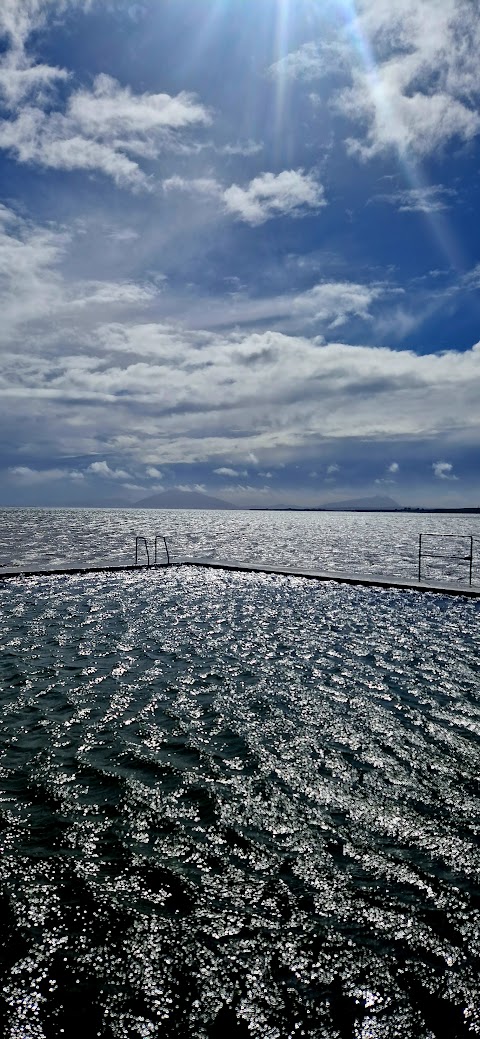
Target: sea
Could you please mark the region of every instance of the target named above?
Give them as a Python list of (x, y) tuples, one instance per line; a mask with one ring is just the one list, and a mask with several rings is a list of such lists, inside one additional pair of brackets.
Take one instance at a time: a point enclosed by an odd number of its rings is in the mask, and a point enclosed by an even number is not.
[[(105, 1039), (298, 1039), (463, 1039), (480, 1035), (480, 628), (480, 599), (366, 587), (263, 574), (171, 566), (130, 571), (40, 576), (0, 581), (0, 1035), (6, 1039), (50, 1039), (80, 1034)], [(473, 584), (480, 583), (480, 516), (460, 515), (335, 513), (5, 509), (0, 514), (0, 563), (4, 568), (135, 562), (135, 537), (145, 537), (150, 553), (166, 539), (172, 560), (198, 556), (417, 578), (419, 533), (455, 534), (455, 538), (433, 538), (424, 576), (468, 584), (469, 536), (474, 538)]]

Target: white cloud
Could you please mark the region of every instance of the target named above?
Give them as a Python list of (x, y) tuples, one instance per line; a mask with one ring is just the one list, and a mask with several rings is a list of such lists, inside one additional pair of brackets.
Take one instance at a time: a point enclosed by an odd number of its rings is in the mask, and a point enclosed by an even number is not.
[(444, 480), (457, 480), (458, 478), (453, 472), (453, 464), (446, 462), (440, 461), (431, 464), (436, 478)]
[(238, 477), (241, 475), (240, 472), (232, 468), (226, 467), (215, 468), (214, 471), (215, 473), (221, 476), (230, 477)]
[(393, 485), (397, 481), (393, 478), (399, 471), (400, 467), (397, 462), (392, 462), (386, 469), (387, 476), (375, 480), (375, 484), (380, 485)]
[(308, 81), (316, 79), (323, 74), (325, 67), (322, 46), (313, 41), (308, 41), (295, 51), (291, 52), (281, 59), (271, 65), (267, 71), (269, 76), (275, 78), (280, 77), (294, 80), (298, 79)]
[(198, 193), (204, 195), (209, 195), (215, 198), (222, 195), (222, 188), (218, 181), (212, 177), (193, 178), (189, 179), (178, 175), (174, 175), (163, 181), (163, 187), (165, 191), (182, 191), (190, 193)]
[[(208, 311), (202, 302), (188, 307), (188, 323), (197, 328), (203, 321), (203, 327), (235, 327), (268, 323), (272, 327), (280, 326), (282, 331), (298, 331), (304, 328), (309, 330), (315, 323), (317, 343), (321, 334), (344, 324), (349, 319), (371, 320), (373, 305), (387, 298), (403, 294), (403, 291), (385, 283), (362, 284), (348, 281), (324, 281), (301, 293), (286, 292), (277, 296), (251, 296), (244, 293), (242, 284), (226, 297), (209, 297)], [(394, 332), (402, 333), (406, 324), (396, 310), (393, 319), (391, 305), (386, 314), (375, 314), (376, 329), (380, 320), (389, 321), (388, 327), (382, 330), (383, 339)], [(417, 315), (407, 325), (408, 332), (419, 320)]]
[(113, 145), (84, 137), (65, 115), (56, 112), (46, 113), (35, 107), (25, 107), (15, 120), (0, 121), (0, 148), (11, 152), (20, 163), (35, 164), (44, 167), (71, 171), (78, 169), (89, 171), (98, 171), (112, 178), (118, 186), (148, 189), (149, 181), (138, 164)]
[(8, 472), (15, 478), (26, 484), (39, 484), (68, 479), (78, 481), (83, 479), (83, 473), (75, 470), (70, 470), (59, 468), (60, 467), (39, 470), (26, 466), (14, 466), (9, 468)]
[(79, 90), (70, 95), (65, 114), (58, 111), (44, 111), (39, 107), (23, 106), (16, 119), (0, 121), (0, 147), (12, 152), (20, 162), (37, 164), (45, 167), (68, 170), (97, 170), (112, 178), (119, 186), (148, 189), (151, 183), (133, 156), (156, 158), (176, 133), (192, 126), (209, 124), (210, 117), (206, 109), (191, 95), (182, 93), (174, 97), (167, 94), (148, 94), (136, 95), (127, 87), (123, 87), (110, 76), (98, 75), (91, 90)]
[[(409, 351), (325, 341), (321, 337), (265, 331), (184, 328), (174, 322), (155, 321), (146, 298), (142, 287), (129, 282), (65, 281), (69, 238), (64, 231), (38, 228), (0, 208), (0, 290), (2, 355), (0, 361), (0, 423), (30, 447), (29, 460), (83, 455), (104, 461), (92, 462), (85, 476), (129, 482), (141, 480), (150, 466), (149, 479), (161, 481), (157, 462), (212, 461), (212, 466), (244, 475), (244, 466), (275, 465), (285, 451), (313, 450), (325, 439), (437, 438), (439, 457), (447, 457), (451, 440), (473, 443), (477, 437), (480, 390), (480, 344), (469, 350), (417, 355)], [(324, 333), (347, 315), (369, 317), (369, 308), (386, 287), (331, 281), (300, 295), (279, 299), (278, 314), (295, 313), (294, 299), (306, 328), (312, 315), (325, 323)], [(103, 321), (102, 301), (116, 311), (117, 320)], [(442, 468), (438, 479), (453, 477), (452, 470)], [(61, 478), (69, 476), (60, 462)], [(78, 305), (85, 298), (91, 305)]]
[(159, 293), (158, 286), (148, 283), (138, 284), (128, 281), (79, 280), (68, 283), (63, 275), (62, 268), (66, 252), (73, 242), (74, 235), (61, 228), (43, 228), (20, 217), (0, 204), (0, 306), (2, 319), (0, 325), (0, 342), (10, 347), (19, 337), (24, 343), (28, 325), (38, 340), (43, 328), (48, 326), (47, 336), (59, 336), (63, 322), (70, 327), (73, 318), (75, 323), (94, 324), (99, 313), (105, 315), (105, 307), (111, 315), (120, 312), (142, 310), (154, 303)]
[(95, 305), (110, 306), (118, 304), (135, 305), (149, 303), (155, 299), (158, 293), (156, 288), (151, 285), (141, 285), (130, 282), (113, 282), (92, 281), (78, 283), (78, 295), (68, 300), (68, 306), (89, 307)]
[(263, 144), (252, 140), (249, 140), (244, 142), (230, 143), (219, 145), (212, 144), (212, 148), (220, 155), (233, 156), (241, 156), (248, 157), (257, 154), (263, 150)]
[(53, 169), (98, 171), (111, 178), (118, 186), (136, 188), (149, 189), (150, 183), (137, 163), (126, 155), (125, 142), (97, 140), (84, 136), (70, 119), (58, 112), (45, 112), (38, 108), (25, 107), (16, 119), (0, 122), (0, 148), (15, 155), (18, 162), (42, 166)]
[(97, 74), (91, 88), (81, 88), (71, 92), (63, 109), (50, 104), (55, 98), (52, 89), (57, 82), (69, 80), (68, 70), (37, 63), (26, 48), (31, 33), (44, 22), (49, 11), (58, 16), (69, 4), (88, 7), (88, 0), (43, 0), (3, 0), (0, 15), (0, 37), (7, 38), (7, 47), (0, 59), (0, 95), (13, 114), (12, 118), (0, 120), (0, 147), (14, 155), (17, 161), (52, 169), (98, 171), (112, 178), (118, 186), (148, 190), (152, 185), (137, 160), (157, 158), (161, 151), (175, 144), (178, 135), (192, 128), (209, 125), (211, 121), (210, 113), (192, 94), (181, 92), (175, 96), (164, 93), (136, 93), (107, 74)]
[[(268, 68), (267, 74), (270, 78), (284, 80), (311, 82), (325, 77), (333, 73), (336, 74), (348, 65), (348, 52), (341, 37), (337, 39), (332, 38), (306, 42), (296, 50), (287, 54)], [(331, 37), (331, 25), (328, 33)]]
[(124, 149), (135, 151), (137, 142), (155, 140), (150, 135), (161, 134), (199, 124), (204, 125), (211, 123), (211, 118), (205, 107), (191, 94), (182, 92), (175, 96), (164, 93), (154, 94), (150, 93), (136, 94), (128, 87), (122, 87), (112, 76), (101, 74), (95, 78), (92, 90), (81, 89), (72, 94), (68, 102), (67, 113), (72, 122), (88, 137), (123, 141)]
[[(7, 39), (7, 47), (0, 59), (0, 96), (6, 106), (13, 108), (30, 95), (34, 94), (38, 99), (43, 97), (54, 83), (68, 78), (68, 72), (64, 69), (35, 62), (33, 57), (27, 53), (26, 46), (29, 38), (34, 30), (41, 26), (44, 21), (49, 8), (53, 10), (54, 0), (2, 0), (0, 11), (0, 39)], [(66, 7), (65, 2), (55, 0), (57, 15)], [(82, 0), (78, 0), (78, 5), (82, 5)]]
[[(128, 490), (146, 494), (148, 489), (139, 484), (130, 482), (122, 483), (122, 487)], [(149, 487), (149, 491), (153, 490)], [(163, 489), (164, 488), (158, 488)]]
[(175, 489), (183, 492), (187, 492), (206, 493), (207, 489), (205, 485), (197, 483), (193, 485), (187, 484), (179, 484), (175, 486)]
[(113, 230), (109, 233), (108, 237), (117, 242), (131, 242), (139, 239), (139, 233), (129, 228), (122, 228)]
[(64, 232), (39, 227), (19, 218), (10, 210), (0, 204), (0, 305), (2, 318), (0, 328), (0, 338), (7, 342), (16, 326), (34, 319), (38, 320), (49, 314), (62, 294), (60, 278), (56, 268), (63, 255), (69, 237)]
[(3, 97), (3, 101), (9, 108), (14, 108), (28, 96), (35, 94), (37, 99), (47, 94), (48, 90), (56, 82), (68, 80), (68, 72), (63, 69), (40, 64), (32, 66), (25, 55), (10, 51), (0, 62), (0, 93)]
[[(99, 454), (104, 443), (119, 459), (118, 436), (129, 437), (122, 450), (138, 465), (154, 465), (158, 455), (167, 463), (230, 457), (253, 467), (266, 452), (315, 444), (327, 438), (441, 437), (471, 438), (477, 436), (480, 389), (480, 348), (457, 352), (416, 355), (412, 352), (334, 342), (322, 345), (312, 339), (275, 332), (253, 333), (208, 333), (158, 326), (131, 321), (124, 324), (99, 326), (83, 347), (72, 345), (59, 356), (48, 356), (37, 348), (36, 357), (19, 348), (0, 365), (0, 392), (4, 417), (22, 426), (22, 439), (34, 439), (36, 416), (42, 414), (42, 429), (51, 439), (51, 450), (80, 453), (79, 441), (85, 451)], [(106, 461), (93, 462), (89, 472), (108, 478), (125, 479), (123, 466), (113, 469)], [(89, 443), (83, 446), (83, 429)]]
[(378, 200), (387, 202), (395, 206), (402, 212), (419, 212), (430, 213), (445, 210), (457, 193), (453, 190), (440, 185), (428, 185), (421, 187), (377, 196)]
[(352, 315), (366, 320), (369, 316), (369, 309), (372, 303), (386, 293), (386, 287), (381, 285), (368, 286), (349, 282), (323, 282), (294, 298), (291, 304), (294, 312), (304, 314), (312, 321), (322, 321), (327, 323), (330, 328), (340, 327)]
[(87, 471), (96, 476), (104, 477), (109, 479), (122, 480), (129, 480), (129, 473), (121, 469), (111, 469), (107, 462), (104, 460), (92, 463), (88, 466)]
[(163, 181), (163, 188), (167, 191), (175, 190), (202, 195), (221, 202), (226, 213), (253, 226), (262, 224), (275, 216), (286, 215), (299, 216), (304, 215), (307, 209), (316, 210), (326, 205), (323, 188), (312, 173), (306, 174), (301, 170), (284, 170), (280, 174), (264, 173), (253, 179), (245, 188), (234, 184), (225, 189), (215, 177), (190, 178), (175, 175)]
[(473, 4), (466, 0), (402, 0), (394, 4), (378, 0), (361, 0), (358, 6), (358, 17), (351, 25), (358, 47), (350, 52), (352, 84), (338, 94), (335, 105), (346, 116), (362, 124), (366, 131), (364, 136), (350, 139), (348, 143), (351, 152), (365, 160), (390, 148), (423, 156), (434, 153), (454, 138), (467, 142), (480, 131), (480, 115), (478, 111), (480, 88), (478, 57), (480, 46), (480, 20)]
[(327, 468), (327, 474), (329, 475), (333, 475), (340, 471), (340, 469), (339, 465), (335, 464), (330, 464)]
[(223, 197), (227, 211), (237, 218), (254, 226), (261, 224), (274, 216), (287, 215), (300, 216), (307, 210), (317, 210), (326, 205), (323, 188), (312, 173), (306, 174), (301, 170), (285, 170), (279, 174), (263, 173), (251, 181), (245, 189), (235, 183), (224, 192)]
[(476, 292), (480, 287), (480, 262), (474, 268), (465, 275), (463, 279), (463, 283), (468, 289), (472, 289)]
[(163, 480), (164, 478), (163, 473), (157, 468), (153, 466), (146, 467), (146, 475), (151, 479)]
[[(0, 9), (0, 36), (6, 36), (10, 39), (12, 46), (17, 48), (24, 47), (33, 30), (39, 28), (44, 22), (49, 12), (54, 8), (59, 15), (68, 5), (73, 6), (76, 0), (3, 0)], [(78, 0), (77, 6), (87, 6), (88, 0)]]

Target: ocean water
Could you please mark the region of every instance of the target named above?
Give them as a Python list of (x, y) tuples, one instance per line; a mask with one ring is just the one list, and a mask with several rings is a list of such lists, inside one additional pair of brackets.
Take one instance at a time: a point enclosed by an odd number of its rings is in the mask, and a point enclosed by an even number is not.
[[(251, 1037), (258, 1039), (462, 1039), (480, 1035), (480, 813), (479, 602), (458, 597), (356, 588), (288, 578), (174, 567), (160, 570), (12, 580), (0, 585), (0, 896), (2, 901), (0, 960), (0, 1034), (7, 1039), (51, 1039), (75, 1034), (112, 1039)], [(60, 560), (63, 547), (54, 537), (63, 515), (71, 538), (75, 513), (53, 513), (43, 529), (36, 518), (38, 543)], [(113, 537), (115, 550), (131, 550), (130, 519), (118, 512)], [(266, 520), (261, 516), (255, 543), (259, 551), (280, 548), (280, 522), (265, 539)], [(303, 552), (313, 545), (313, 527), (292, 517)], [(255, 518), (242, 515), (236, 522), (249, 524), (253, 547)], [(75, 547), (87, 552), (90, 534), (84, 532)], [(25, 553), (32, 540), (17, 533), (17, 543)], [(100, 537), (98, 513), (86, 520)], [(344, 552), (371, 552), (359, 541)]]
[[(0, 566), (22, 566), (100, 563), (106, 559), (118, 563), (135, 561), (135, 535), (146, 536), (152, 559), (154, 535), (166, 535), (171, 557), (196, 556), (242, 560), (392, 575), (417, 578), (419, 533), (440, 532), (445, 534), (472, 535), (474, 539), (473, 581), (480, 585), (480, 515), (384, 513), (302, 513), (251, 511), (95, 509), (0, 509)], [(449, 538), (425, 540), (423, 548), (443, 558), (424, 557), (422, 574), (433, 579), (447, 578), (468, 582), (468, 562), (463, 558), (470, 550), (469, 539)], [(163, 542), (159, 542), (159, 558), (164, 558)], [(140, 559), (146, 561), (145, 551), (140, 547)]]

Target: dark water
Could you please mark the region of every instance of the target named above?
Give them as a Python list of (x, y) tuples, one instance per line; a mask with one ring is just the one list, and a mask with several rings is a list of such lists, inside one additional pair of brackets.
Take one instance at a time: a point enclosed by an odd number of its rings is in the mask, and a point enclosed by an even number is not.
[(0, 1034), (7, 1039), (42, 1039), (74, 1035), (116, 1037), (328, 1037), (332, 1039), (440, 1039), (480, 1035), (479, 838), (479, 605), (462, 599), (331, 586), (291, 579), (190, 570), (18, 581), (1, 588), (0, 824), (2, 915)]

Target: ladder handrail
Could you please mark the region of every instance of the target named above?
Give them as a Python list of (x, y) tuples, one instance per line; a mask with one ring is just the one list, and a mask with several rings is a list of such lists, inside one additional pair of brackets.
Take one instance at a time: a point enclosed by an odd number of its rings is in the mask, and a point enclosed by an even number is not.
[(143, 542), (145, 549), (147, 557), (147, 566), (150, 566), (150, 557), (147, 540), (144, 536), (136, 536), (135, 547), (135, 565), (138, 565), (138, 554), (139, 542)]
[[(469, 562), (469, 585), (472, 586), (474, 549), (474, 540), (478, 540), (477, 535), (467, 534), (456, 534), (448, 532), (438, 532), (427, 531), (419, 533), (418, 558), (418, 582), (422, 581), (422, 557), (427, 556), (432, 559), (446, 559)], [(469, 542), (469, 553), (464, 555), (437, 553), (426, 550), (423, 544), (423, 539), (428, 537), (461, 539)], [(154, 538), (154, 561), (153, 565), (158, 566), (158, 542), (163, 539), (167, 561), (166, 565), (170, 565), (171, 557), (167, 541), (167, 536), (163, 534), (156, 534)], [(138, 565), (139, 548), (140, 542), (144, 546), (147, 558), (147, 566), (151, 567), (150, 555), (147, 538), (137, 535), (135, 541), (135, 564)], [(193, 533), (187, 533), (177, 532), (176, 537), (190, 538), (202, 536), (204, 532), (197, 531)], [(229, 531), (213, 532), (209, 531), (208, 534), (217, 533), (222, 535), (232, 533), (242, 536), (249, 536), (238, 532)]]
[[(427, 532), (419, 533), (418, 566), (418, 581), (421, 582), (421, 569), (422, 555), (437, 559), (449, 559), (467, 561), (469, 562), (469, 585), (472, 586), (473, 560), (473, 549), (474, 535), (468, 534), (457, 534), (438, 532)], [(470, 552), (466, 555), (454, 555), (438, 554), (422, 550), (422, 539), (426, 537), (444, 537), (467, 540), (470, 544)]]
[(163, 539), (168, 566), (170, 563), (170, 553), (165, 535), (160, 535), (156, 534), (154, 540), (154, 555), (153, 564), (151, 563), (150, 554), (147, 537), (138, 535), (135, 536), (135, 565), (138, 565), (139, 555), (139, 545), (142, 544), (145, 550), (147, 558), (147, 566), (158, 565), (158, 542)]
[(154, 546), (154, 565), (158, 565), (157, 552), (157, 546), (159, 540), (163, 540), (165, 548), (167, 560), (167, 565), (171, 564), (170, 563), (170, 556), (167, 541), (165, 535), (155, 535)]

